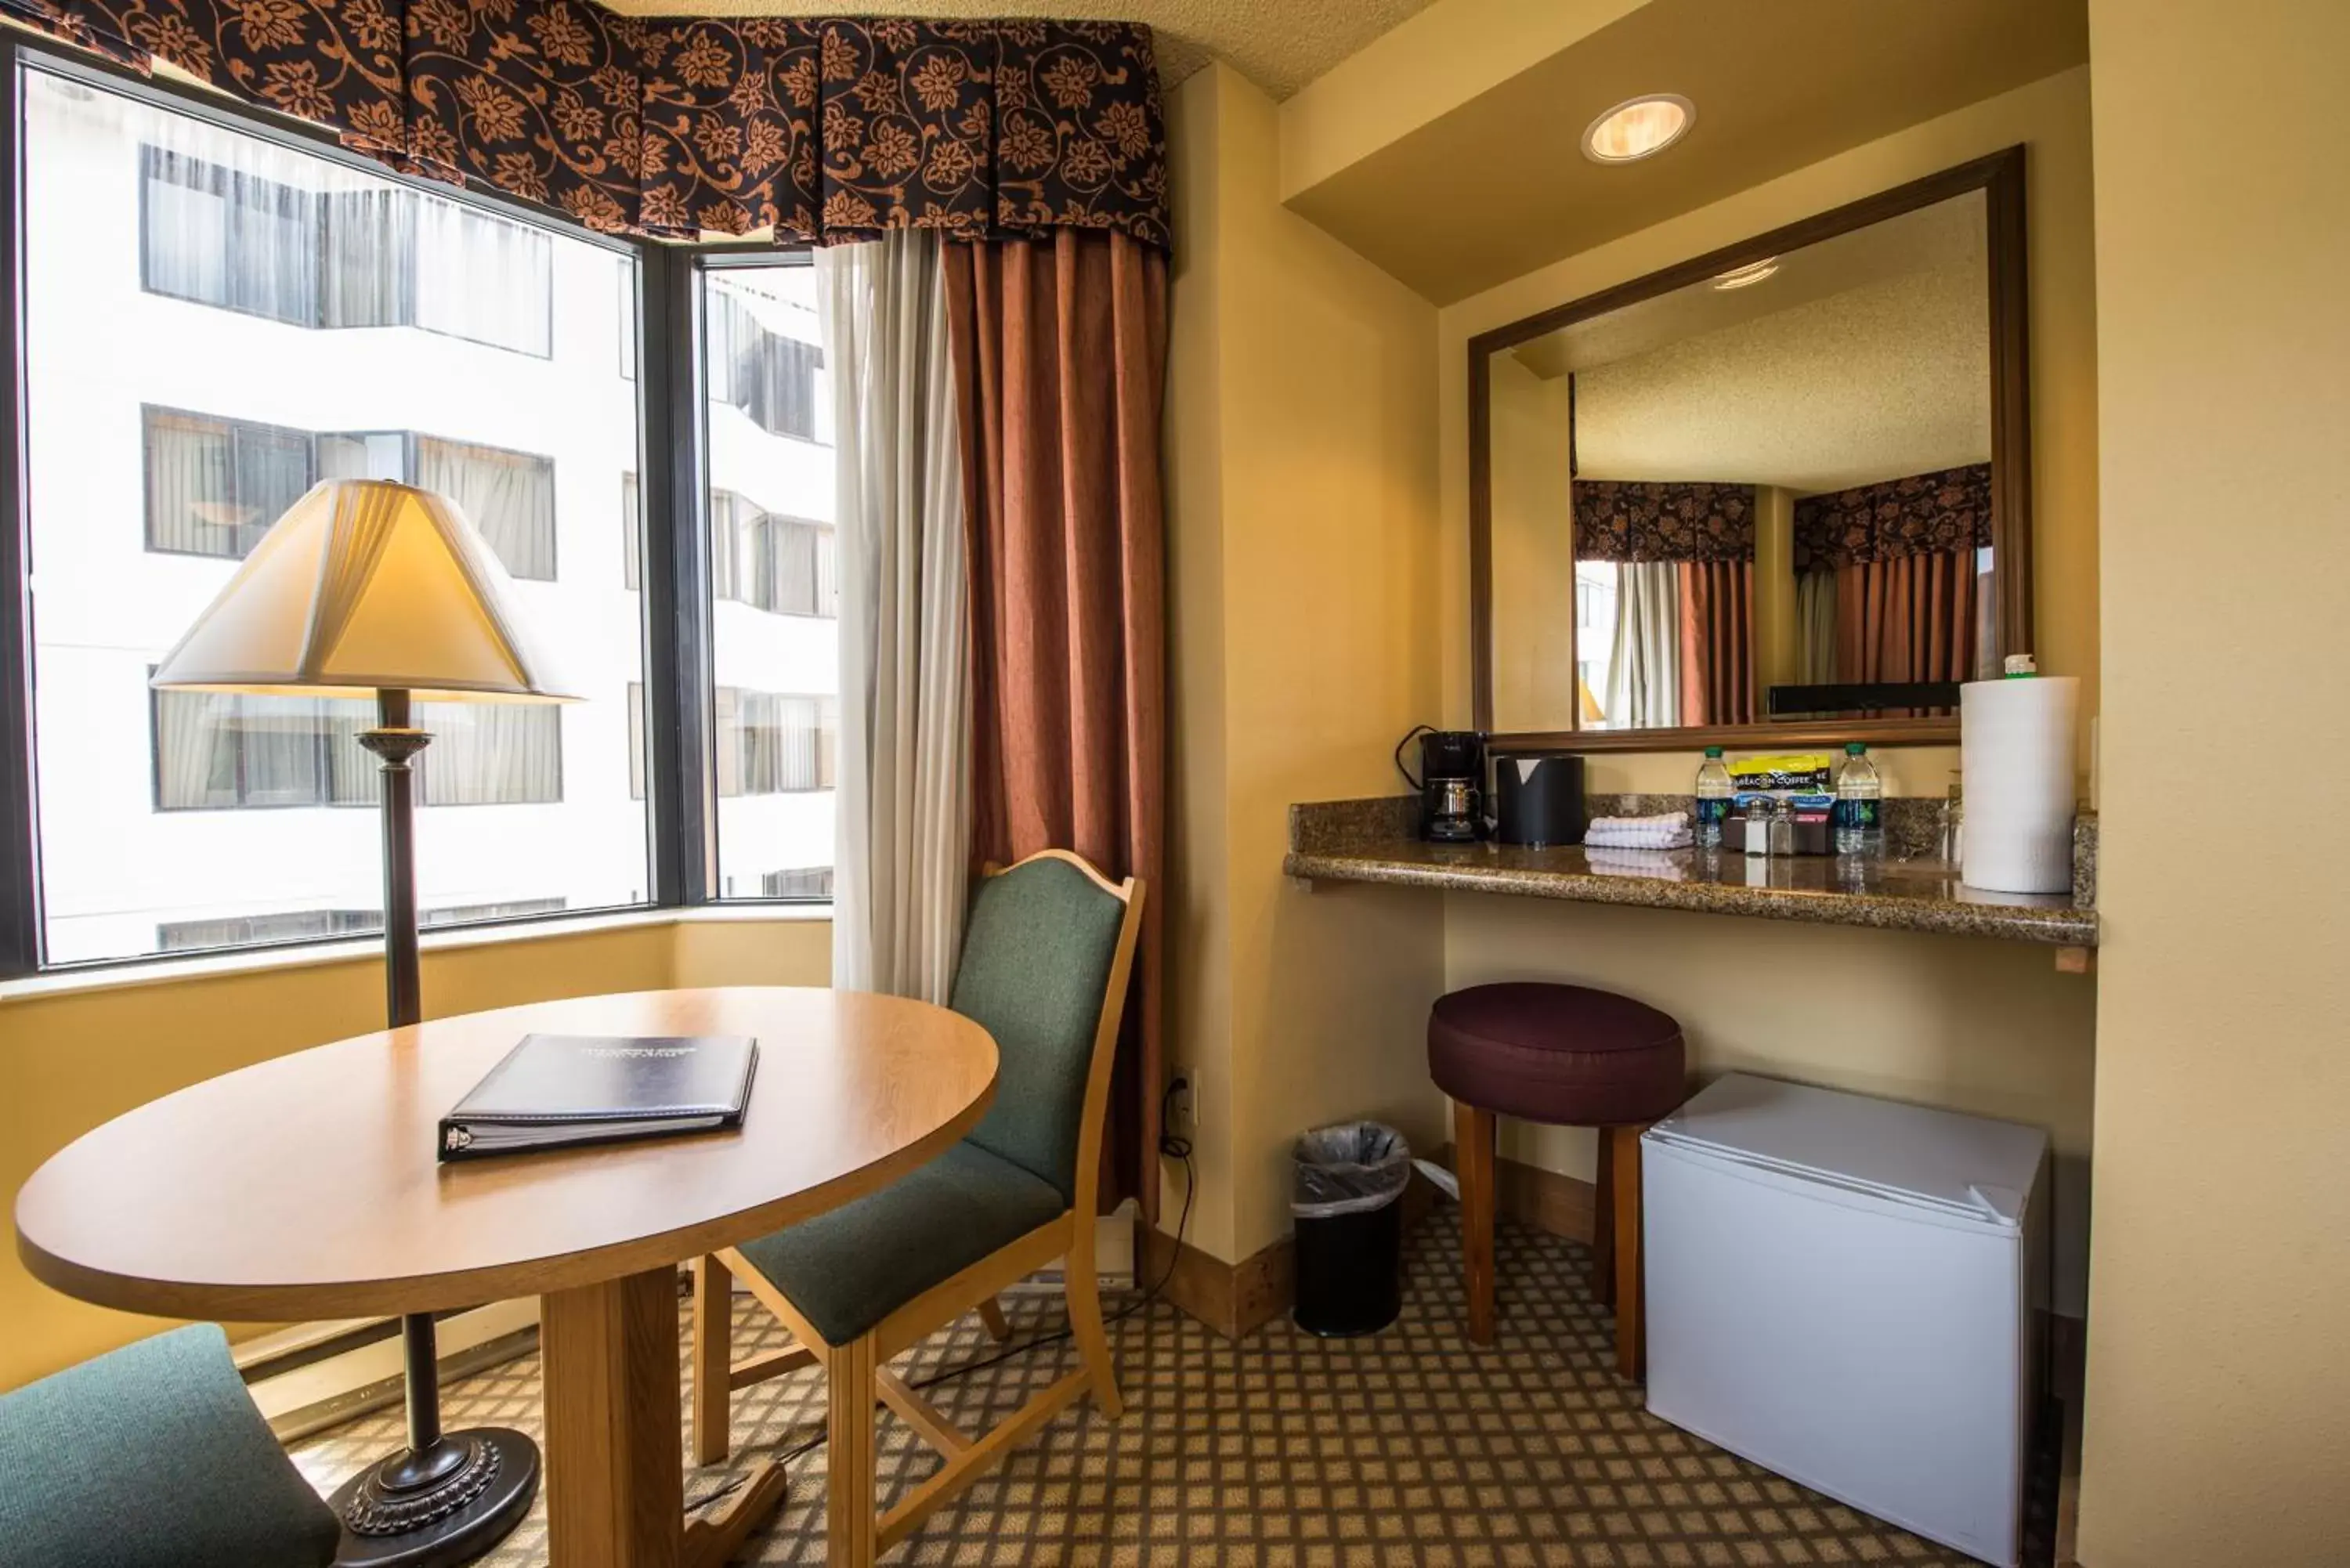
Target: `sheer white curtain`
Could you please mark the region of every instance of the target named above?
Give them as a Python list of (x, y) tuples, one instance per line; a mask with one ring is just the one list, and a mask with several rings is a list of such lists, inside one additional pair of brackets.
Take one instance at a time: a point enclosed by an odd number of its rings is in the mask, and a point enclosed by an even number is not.
[(415, 441), (415, 484), (453, 501), (515, 577), (552, 581), (556, 576), (553, 468), (546, 458), (421, 436)]
[(960, 452), (938, 237), (899, 231), (880, 240), (817, 251), (819, 309), (835, 414), (839, 587), (840, 714), (833, 930), (835, 985), (945, 1002), (959, 953), (970, 858), (970, 685), (966, 556)]
[(1679, 606), (1677, 566), (1670, 562), (1627, 562), (1618, 567), (1618, 594), (1606, 707), (1612, 729), (1669, 727), (1679, 724)]

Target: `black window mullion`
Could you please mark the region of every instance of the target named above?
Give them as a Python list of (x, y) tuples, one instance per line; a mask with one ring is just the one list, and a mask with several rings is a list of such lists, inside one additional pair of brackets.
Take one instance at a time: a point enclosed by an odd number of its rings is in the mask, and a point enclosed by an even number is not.
[(6, 838), (5, 869), (0, 871), (0, 978), (31, 974), (40, 967), (42, 929), (33, 758), (32, 656), (29, 605), (30, 561), (24, 493), (23, 402), (21, 222), (21, 84), (16, 45), (12, 38), (0, 38), (0, 274), (7, 283), (0, 294), (0, 831)]
[(716, 885), (716, 824), (712, 802), (711, 664), (708, 520), (702, 498), (703, 434), (697, 348), (700, 307), (697, 270), (691, 257), (680, 251), (650, 243), (640, 251), (640, 509), (644, 529), (641, 601), (645, 607), (645, 727), (654, 850), (655, 902), (667, 906), (709, 902)]

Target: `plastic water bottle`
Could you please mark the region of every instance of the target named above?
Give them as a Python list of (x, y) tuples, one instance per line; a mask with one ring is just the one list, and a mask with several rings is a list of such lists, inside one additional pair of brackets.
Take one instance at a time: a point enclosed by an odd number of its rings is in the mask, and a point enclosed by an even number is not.
[(1719, 848), (1724, 838), (1724, 825), (1731, 809), (1733, 794), (1732, 779), (1722, 759), (1723, 748), (1717, 745), (1705, 747), (1704, 759), (1697, 774), (1695, 784), (1696, 807), (1693, 836), (1696, 846), (1702, 848)]
[(1836, 779), (1836, 798), (1834, 810), (1834, 841), (1838, 856), (1874, 857), (1882, 855), (1884, 837), (1882, 820), (1882, 783), (1862, 743), (1851, 742), (1846, 748), (1847, 758)]

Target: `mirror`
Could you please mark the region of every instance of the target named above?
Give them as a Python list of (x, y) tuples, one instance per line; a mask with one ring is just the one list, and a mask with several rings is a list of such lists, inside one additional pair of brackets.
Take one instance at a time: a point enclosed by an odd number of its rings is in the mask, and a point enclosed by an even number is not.
[(1735, 741), (1955, 736), (1955, 684), (1998, 673), (2002, 650), (2029, 647), (2028, 456), (2023, 395), (2021, 149), (1810, 220), (1485, 335), (1471, 343), (1471, 532), (1478, 726), (1491, 733), (1580, 747), (1687, 743), (1710, 732)]

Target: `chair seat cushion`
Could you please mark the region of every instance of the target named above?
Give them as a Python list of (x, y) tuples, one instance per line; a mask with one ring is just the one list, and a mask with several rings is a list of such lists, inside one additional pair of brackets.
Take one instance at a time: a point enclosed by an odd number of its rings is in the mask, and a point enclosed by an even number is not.
[(831, 1345), (848, 1343), (926, 1291), (1066, 1211), (1068, 1206), (1054, 1186), (1013, 1162), (965, 1141), (886, 1188), (836, 1210), (739, 1247), (740, 1254), (775, 1284)]
[(1510, 982), (1468, 988), (1441, 996), (1431, 1010), (1428, 1038), (1431, 1076), (1455, 1101), (1521, 1119), (1561, 1125), (1607, 1126), (1652, 1121), (1669, 1114), (1685, 1098), (1685, 1047), (1679, 1025), (1670, 1015), (1625, 996), (1585, 987), (1542, 982)]
[(0, 1397), (0, 1568), (322, 1568), (333, 1558), (340, 1530), (335, 1516), (281, 1449), (244, 1389), (218, 1326), (200, 1324), (149, 1338)]

